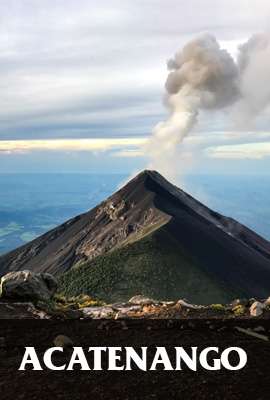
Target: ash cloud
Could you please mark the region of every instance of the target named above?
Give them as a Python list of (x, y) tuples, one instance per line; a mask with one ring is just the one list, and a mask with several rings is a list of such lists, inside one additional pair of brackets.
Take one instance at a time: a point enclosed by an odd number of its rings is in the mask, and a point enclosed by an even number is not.
[(270, 43), (269, 36), (264, 34), (254, 36), (246, 43), (239, 48), (239, 56), (236, 62), (226, 50), (221, 48), (215, 37), (209, 34), (204, 34), (186, 44), (182, 50), (178, 51), (172, 59), (168, 61), (168, 68), (169, 72), (165, 86), (166, 90), (165, 103), (169, 113), (167, 120), (159, 123), (154, 129), (146, 150), (151, 161), (149, 167), (159, 170), (171, 179), (175, 178), (178, 162), (180, 151), (180, 146), (183, 140), (193, 128), (199, 117), (200, 110), (218, 110), (228, 107), (234, 107), (234, 112), (238, 120), (246, 120), (248, 114), (250, 119), (255, 117), (270, 103), (270, 85), (266, 84), (270, 68)]
[(178, 94), (184, 91), (184, 96), (189, 94), (197, 97), (199, 101), (199, 108), (217, 108), (222, 107), (230, 103), (237, 98), (238, 92), (238, 70), (232, 58), (228, 52), (220, 47), (214, 36), (206, 34), (187, 44), (182, 51), (176, 53), (174, 58), (168, 61), (168, 68), (170, 71), (165, 85), (169, 95)]

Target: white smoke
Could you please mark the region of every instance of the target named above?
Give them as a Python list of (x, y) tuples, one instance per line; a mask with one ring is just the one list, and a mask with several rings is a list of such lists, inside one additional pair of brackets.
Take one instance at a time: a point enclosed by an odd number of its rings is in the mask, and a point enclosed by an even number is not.
[(196, 123), (201, 109), (221, 109), (237, 103), (237, 113), (243, 116), (247, 114), (255, 116), (270, 103), (270, 87), (268, 83), (270, 70), (270, 43), (268, 35), (256, 35), (239, 49), (239, 58), (236, 63), (229, 53), (221, 48), (215, 37), (209, 34), (205, 34), (188, 43), (182, 50), (176, 53), (173, 59), (169, 60), (168, 67), (169, 72), (166, 83), (166, 95), (165, 100), (169, 113), (168, 119), (160, 123), (154, 128), (153, 133), (146, 148), (147, 155), (151, 161), (149, 167), (157, 169), (172, 179), (175, 177), (177, 161), (180, 153), (179, 149), (180, 145)]

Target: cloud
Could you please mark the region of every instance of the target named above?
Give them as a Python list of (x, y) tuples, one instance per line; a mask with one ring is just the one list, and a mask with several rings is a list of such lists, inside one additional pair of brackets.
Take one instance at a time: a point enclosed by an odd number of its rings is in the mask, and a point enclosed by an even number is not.
[[(126, 171), (129, 163), (135, 169), (144, 162), (140, 148), (158, 121), (163, 120), (166, 113), (162, 104), (165, 80), (167, 75), (166, 62), (175, 50), (200, 33), (208, 32), (216, 36), (223, 46), (236, 58), (237, 47), (255, 32), (269, 30), (270, 0), (221, 0), (217, 2), (210, 0), (191, 0), (187, 3), (179, 0), (125, 0), (108, 0), (104, 3), (85, 0), (48, 0), (40, 3), (35, 0), (11, 0), (0, 2), (0, 154), (8, 157), (1, 157), (0, 171), (31, 171), (36, 164), (39, 170), (81, 170), (96, 169)], [(207, 149), (247, 143), (266, 142), (270, 140), (269, 133), (262, 133), (269, 128), (269, 114), (268, 110), (248, 134), (234, 131), (231, 115), (218, 113), (203, 113), (195, 132), (183, 142), (182, 160), (192, 151), (200, 158)], [(219, 164), (213, 157), (207, 161), (212, 166)], [(105, 152), (97, 157), (88, 156), (92, 152)], [(129, 139), (138, 138), (138, 142), (124, 142)]]
[(205, 131), (191, 134), (189, 137), (186, 137), (183, 143), (184, 146), (192, 146), (211, 147), (215, 145), (231, 142), (233, 144), (254, 143), (258, 142), (262, 142), (270, 140), (270, 132), (264, 131), (259, 132), (255, 131), (235, 131), (215, 131), (209, 132)]
[(224, 159), (251, 159), (258, 160), (270, 157), (270, 140), (269, 142), (249, 143), (240, 144), (234, 145), (226, 145), (222, 146), (210, 147), (205, 150), (206, 156), (211, 158)]
[(72, 138), (76, 129), (83, 137), (128, 135), (132, 136), (147, 135), (155, 123), (162, 119), (161, 97), (166, 76), (166, 61), (171, 54), (193, 36), (206, 30), (214, 34), (229, 48), (235, 50), (238, 41), (259, 30), (264, 30), (269, 25), (270, 5), (268, 0), (258, 0), (254, 2), (247, 0), (221, 0), (217, 2), (210, 0), (191, 0), (183, 6), (183, 2), (176, 0), (150, 0), (146, 2), (142, 0), (132, 1), (109, 0), (105, 3), (86, 0), (64, 0), (40, 2), (33, 0), (11, 0), (0, 2), (0, 86), (1, 90), (0, 125), (0, 138), (5, 139), (47, 138), (58, 137)]
[(126, 152), (139, 151), (139, 148), (145, 144), (147, 138), (93, 138), (91, 139), (65, 139), (43, 140), (20, 140), (0, 141), (0, 154), (2, 153), (7, 154), (32, 152), (39, 151), (82, 152), (102, 152), (115, 149), (122, 149)]

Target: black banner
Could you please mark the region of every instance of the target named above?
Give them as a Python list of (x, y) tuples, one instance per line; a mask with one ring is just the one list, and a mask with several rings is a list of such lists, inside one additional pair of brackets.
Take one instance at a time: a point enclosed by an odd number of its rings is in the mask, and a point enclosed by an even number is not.
[[(212, 320), (82, 320), (78, 321), (38, 320), (1, 320), (0, 349), (0, 398), (4, 400), (13, 399), (93, 399), (189, 399), (244, 399), (248, 398), (259, 399), (267, 399), (270, 388), (269, 368), (270, 350), (270, 343), (268, 339), (270, 324), (267, 320)], [(200, 364), (199, 355), (207, 347), (218, 347), (218, 353), (208, 352), (208, 362), (210, 367), (214, 365), (216, 359), (220, 359), (223, 350), (232, 347), (239, 347), (247, 353), (247, 363), (242, 369), (230, 371), (222, 366), (217, 370), (207, 370)], [(162, 363), (158, 364), (156, 370), (150, 370), (157, 347), (164, 347), (173, 367), (175, 367), (175, 347), (182, 347), (191, 357), (192, 347), (197, 347), (198, 357), (196, 371), (192, 370), (183, 362), (181, 370), (164, 370)], [(52, 370), (45, 365), (43, 359), (46, 350), (56, 346), (63, 346), (63, 352), (57, 351), (52, 355), (52, 361), (55, 366), (68, 365), (75, 347), (81, 347), (89, 363), (89, 370), (81, 370), (79, 363), (75, 365), (73, 371), (61, 370)], [(131, 364), (132, 370), (125, 370), (125, 347), (133, 347), (140, 355), (143, 347), (147, 347), (147, 370), (143, 371), (134, 362)], [(25, 370), (19, 370), (27, 347), (33, 347), (43, 370), (32, 370), (33, 366), (30, 362), (25, 366)], [(117, 347), (120, 357), (117, 363), (123, 370), (108, 370), (108, 347)], [(102, 354), (102, 370), (93, 370), (93, 352), (88, 352), (89, 347), (106, 347)], [(237, 353), (233, 352), (228, 359), (234, 367), (239, 362)]]

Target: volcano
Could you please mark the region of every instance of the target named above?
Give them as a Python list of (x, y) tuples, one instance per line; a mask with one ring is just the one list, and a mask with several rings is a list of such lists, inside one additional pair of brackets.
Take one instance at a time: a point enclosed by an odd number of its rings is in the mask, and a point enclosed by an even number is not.
[(110, 301), (121, 301), (140, 293), (157, 298), (167, 299), (184, 298), (197, 303), (226, 302), (235, 297), (268, 297), (270, 293), (270, 243), (245, 226), (234, 220), (211, 210), (169, 182), (157, 172), (147, 170), (142, 172), (106, 200), (90, 211), (75, 217), (29, 243), (0, 257), (0, 275), (16, 270), (31, 270), (39, 272), (48, 272), (58, 276), (63, 292), (70, 295), (85, 293)]

